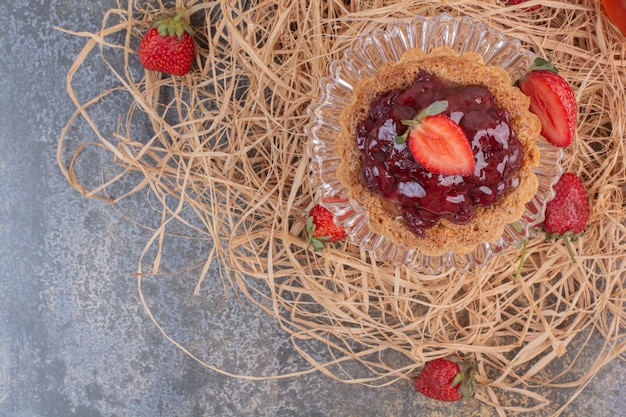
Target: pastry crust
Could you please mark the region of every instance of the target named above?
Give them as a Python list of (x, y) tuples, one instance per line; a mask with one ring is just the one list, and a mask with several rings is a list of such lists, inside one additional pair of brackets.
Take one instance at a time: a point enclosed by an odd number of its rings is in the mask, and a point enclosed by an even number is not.
[[(339, 180), (350, 192), (350, 196), (364, 208), (368, 215), (370, 229), (377, 234), (388, 236), (396, 245), (410, 249), (418, 249), (426, 255), (437, 256), (449, 251), (460, 254), (469, 253), (480, 243), (494, 241), (502, 235), (505, 225), (520, 220), (525, 210), (525, 205), (537, 193), (538, 181), (532, 170), (539, 162), (539, 150), (535, 144), (541, 128), (540, 120), (528, 110), (530, 101), (519, 89), (511, 85), (510, 75), (503, 69), (495, 66), (487, 67), (479, 54), (471, 52), (459, 56), (451, 48), (439, 47), (428, 54), (418, 49), (408, 50), (399, 62), (388, 63), (381, 68), (375, 78), (363, 79), (355, 85), (353, 102), (345, 107), (341, 115), (342, 132), (338, 137), (335, 144), (336, 150), (341, 159), (337, 174)], [(510, 189), (489, 207), (478, 207), (469, 223), (464, 225), (455, 224), (445, 219), (440, 219), (436, 225), (426, 230), (422, 238), (409, 229), (397, 207), (382, 196), (369, 192), (360, 180), (362, 154), (356, 147), (355, 131), (357, 124), (367, 116), (371, 102), (379, 95), (393, 88), (407, 89), (422, 69), (445, 81), (461, 85), (484, 85), (493, 94), (499, 106), (507, 109), (513, 118), (512, 128), (524, 149), (522, 166), (515, 175), (518, 185)]]

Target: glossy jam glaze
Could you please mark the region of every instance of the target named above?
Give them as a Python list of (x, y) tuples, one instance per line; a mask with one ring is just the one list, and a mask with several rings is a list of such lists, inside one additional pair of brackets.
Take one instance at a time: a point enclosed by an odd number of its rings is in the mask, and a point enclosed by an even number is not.
[[(521, 166), (524, 149), (511, 128), (512, 117), (506, 109), (499, 108), (492, 94), (483, 86), (451, 86), (426, 71), (418, 73), (412, 85), (406, 90), (393, 89), (380, 94), (370, 105), (369, 115), (358, 123), (356, 130), (357, 145), (363, 156), (360, 176), (363, 183), (370, 192), (379, 194), (397, 207), (412, 231), (420, 236), (443, 217), (457, 224), (465, 224), (470, 221), (477, 207), (493, 205), (509, 188), (516, 186), (515, 174)], [(448, 108), (444, 113), (457, 122), (470, 142), (476, 162), (476, 169), (472, 175), (466, 176), (433, 174), (415, 160), (405, 143), (397, 144), (394, 137), (404, 134), (408, 127), (401, 122), (411, 119), (422, 109), (439, 100), (448, 100)]]

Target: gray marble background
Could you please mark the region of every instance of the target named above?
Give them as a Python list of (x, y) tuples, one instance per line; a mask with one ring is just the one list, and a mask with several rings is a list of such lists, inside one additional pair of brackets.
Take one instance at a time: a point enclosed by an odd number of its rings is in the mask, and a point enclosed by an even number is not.
[[(65, 75), (86, 40), (55, 30), (55, 26), (78, 31), (97, 31), (106, 10), (117, 5), (113, 0), (0, 0), (0, 305), (0, 416), (56, 417), (145, 416), (441, 416), (496, 415), (491, 409), (472, 400), (459, 404), (441, 404), (415, 394), (409, 381), (381, 389), (337, 382), (319, 373), (278, 380), (244, 380), (225, 376), (199, 365), (165, 338), (150, 319), (140, 301), (136, 278), (137, 262), (151, 233), (126, 216), (148, 219), (152, 215), (145, 199), (135, 198), (117, 207), (83, 197), (65, 181), (56, 163), (56, 145), (62, 129), (74, 110), (65, 88)], [(225, 299), (219, 269), (214, 265), (199, 295), (192, 296), (197, 270), (185, 275), (147, 277), (143, 287), (146, 300), (166, 332), (181, 342), (201, 360), (234, 373), (273, 375), (309, 368), (277, 324), (249, 302), (230, 291)], [(626, 366), (622, 360), (603, 368), (562, 416), (626, 416)], [(164, 268), (174, 270), (200, 262), (212, 242), (186, 240), (171, 242)], [(94, 65), (76, 79), (85, 95), (95, 94), (110, 82), (104, 69)], [(534, 415), (542, 416), (559, 407), (568, 392), (556, 391), (549, 394), (555, 405)], [(114, 125), (118, 114), (107, 116)], [(597, 351), (601, 341), (594, 340)]]

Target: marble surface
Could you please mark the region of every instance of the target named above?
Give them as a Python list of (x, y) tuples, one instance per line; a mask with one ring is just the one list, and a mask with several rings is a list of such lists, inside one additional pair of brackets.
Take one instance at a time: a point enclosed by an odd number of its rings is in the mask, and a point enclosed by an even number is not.
[[(68, 184), (57, 166), (56, 151), (59, 134), (74, 110), (65, 85), (65, 76), (85, 40), (57, 29), (97, 31), (107, 9), (116, 5), (115, 1), (53, 0), (0, 1), (0, 67), (0, 289), (0, 416), (56, 417), (165, 416), (435, 416), (496, 415), (492, 409), (473, 400), (457, 404), (441, 404), (416, 394), (407, 380), (382, 389), (341, 383), (315, 371), (296, 378), (251, 380), (231, 377), (204, 367), (165, 338), (147, 314), (138, 292), (137, 262), (151, 233), (126, 216), (132, 212), (139, 217), (151, 215), (145, 200), (134, 198), (119, 207), (83, 197)], [(277, 375), (309, 368), (277, 323), (232, 290), (224, 298), (219, 268), (213, 265), (199, 295), (192, 295), (196, 270), (184, 275), (145, 277), (141, 292), (165, 332), (188, 348), (200, 360), (233, 373), (258, 376)], [(562, 416), (626, 416), (626, 364), (618, 360), (603, 368)], [(164, 270), (200, 263), (211, 242), (182, 240), (171, 242)], [(77, 82), (92, 95), (107, 81), (102, 69), (93, 67)], [(555, 391), (551, 395), (554, 405), (534, 415), (544, 416), (564, 402), (568, 392)], [(598, 352), (602, 341), (594, 340)], [(112, 124), (118, 115), (110, 114)]]

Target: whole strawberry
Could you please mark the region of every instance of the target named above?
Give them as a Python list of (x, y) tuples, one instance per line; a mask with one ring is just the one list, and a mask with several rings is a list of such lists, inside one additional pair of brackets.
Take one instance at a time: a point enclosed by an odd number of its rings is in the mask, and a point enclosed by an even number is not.
[(347, 235), (343, 227), (335, 224), (334, 221), (333, 215), (328, 209), (317, 203), (309, 213), (306, 224), (308, 237), (308, 244), (316, 251), (326, 248), (327, 242), (335, 242), (345, 239)]
[(552, 144), (558, 147), (565, 147), (570, 145), (575, 137), (578, 111), (578, 107), (574, 93), (567, 81), (558, 74), (556, 69), (550, 61), (541, 58), (537, 58), (527, 74), (518, 81), (518, 86), (521, 91), (530, 98), (530, 111), (538, 116), (542, 127), (541, 134)]
[(189, 23), (183, 20), (185, 8), (175, 15), (165, 15), (156, 20), (151, 27), (142, 38), (139, 46), (138, 53), (141, 65), (146, 69), (176, 75), (184, 75), (189, 72), (195, 55), (195, 46), (193, 36), (193, 31)]
[(427, 363), (420, 372), (414, 379), (414, 386), (417, 391), (431, 398), (443, 401), (457, 401), (464, 398), (468, 398), (473, 396), (475, 391), (475, 375), (476, 367), (473, 359), (464, 359), (457, 356), (448, 356), (450, 357), (436, 359)]
[(543, 228), (548, 239), (561, 239), (565, 244), (571, 257), (575, 261), (573, 248), (571, 246), (570, 242), (576, 240), (585, 231), (590, 212), (587, 193), (581, 179), (574, 173), (569, 172), (563, 174), (557, 183), (554, 187), (555, 195), (554, 199), (548, 202), (546, 206), (545, 217), (543, 224)]

